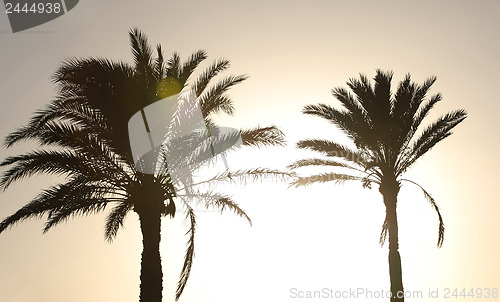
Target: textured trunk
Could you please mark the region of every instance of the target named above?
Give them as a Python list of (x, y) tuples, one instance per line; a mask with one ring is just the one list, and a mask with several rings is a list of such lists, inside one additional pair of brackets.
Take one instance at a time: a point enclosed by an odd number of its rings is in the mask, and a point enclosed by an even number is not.
[(157, 211), (144, 211), (146, 210), (138, 212), (143, 240), (143, 249), (141, 262), (140, 287), (140, 302), (162, 302), (162, 272), (160, 250), (160, 242), (161, 214)]
[(389, 268), (392, 296), (390, 302), (400, 302), (404, 301), (403, 290), (402, 274), (401, 259), (399, 251), (398, 226), (397, 219), (397, 197), (399, 190), (399, 184), (394, 180), (392, 179), (381, 186), (380, 191), (383, 195), (386, 208), (386, 218), (388, 223), (389, 241)]

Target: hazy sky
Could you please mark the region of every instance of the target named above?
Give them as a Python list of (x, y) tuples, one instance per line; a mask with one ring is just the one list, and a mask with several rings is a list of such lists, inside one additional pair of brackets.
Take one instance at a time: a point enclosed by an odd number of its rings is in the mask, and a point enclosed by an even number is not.
[[(294, 149), (297, 140), (311, 137), (344, 140), (327, 122), (300, 114), (303, 105), (321, 102), (336, 103), (329, 91), (362, 72), (372, 79), (377, 68), (394, 70), (394, 86), (409, 72), (418, 83), (433, 75), (439, 77), (430, 93), (442, 92), (444, 99), (426, 122), (450, 110), (465, 108), (470, 115), (452, 135), (426, 155), (406, 176), (425, 187), (441, 207), (446, 229), (443, 248), (437, 249), (437, 216), (418, 189), (405, 184), (400, 194), (399, 210), (400, 244), (405, 289), (424, 292), (438, 289), (441, 298), (447, 289), (491, 289), (500, 287), (499, 201), (498, 197), (499, 109), (497, 89), (500, 69), (499, 1), (147, 1), (139, 2), (86, 0), (55, 21), (12, 35), (5, 12), (0, 12), (0, 85), (2, 108), (0, 112), (0, 137), (25, 124), (34, 111), (48, 102), (56, 93), (50, 77), (64, 58), (98, 56), (131, 62), (128, 29), (137, 27), (144, 31), (152, 44), (161, 43), (167, 57), (176, 50), (184, 59), (199, 48), (207, 50), (211, 60), (223, 57), (231, 60), (232, 66), (227, 74), (249, 74), (249, 80), (231, 90), (236, 109), (236, 115), (219, 119), (224, 126), (239, 127), (275, 124), (285, 132), (290, 146), (242, 153), (229, 159), (231, 166), (264, 166), (281, 167), (307, 155)], [(307, 301), (291, 297), (290, 290), (345, 290), (363, 288), (374, 291), (389, 289), (387, 246), (379, 247), (378, 240), (384, 217), (384, 207), (378, 190), (364, 190), (358, 183), (342, 186), (326, 184), (288, 190), (286, 184), (258, 183), (227, 188), (253, 220), (253, 226), (230, 213), (200, 212), (193, 270), (185, 292), (179, 301)], [(87, 301), (138, 301), (141, 240), (137, 216), (132, 212), (114, 243), (109, 245), (103, 237), (104, 215), (76, 218), (42, 236), (42, 221), (24, 222), (0, 235), (0, 301), (82, 302)], [(162, 250), (164, 278), (164, 300), (172, 302), (185, 248), (184, 225), (180, 215), (172, 221), (163, 219)], [(5, 217), (22, 206), (56, 178), (38, 177), (16, 184), (0, 195), (0, 218)], [(32, 145), (24, 144), (11, 149), (0, 148), (0, 158), (28, 150)], [(414, 298), (406, 301), (440, 301)]]

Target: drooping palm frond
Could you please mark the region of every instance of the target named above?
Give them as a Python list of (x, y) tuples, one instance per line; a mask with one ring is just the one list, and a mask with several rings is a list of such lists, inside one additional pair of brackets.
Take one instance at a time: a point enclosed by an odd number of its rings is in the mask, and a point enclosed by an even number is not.
[(222, 214), (224, 210), (228, 209), (234, 212), (236, 215), (246, 219), (251, 226), (252, 222), (250, 218), (243, 209), (242, 210), (236, 202), (229, 196), (224, 194), (219, 193), (215, 193), (211, 191), (204, 192), (194, 191), (184, 195), (179, 195), (179, 197), (184, 197), (184, 200), (188, 200), (193, 201), (197, 204), (202, 204), (206, 209), (211, 208), (220, 210)]
[(193, 261), (194, 255), (194, 243), (196, 228), (196, 217), (193, 209), (186, 203), (187, 210), (186, 211), (186, 218), (189, 222), (190, 226), (188, 232), (187, 230), (186, 235), (190, 234), (189, 235), (184, 261), (179, 280), (176, 292), (176, 300), (178, 300), (182, 294), (185, 287), (189, 278)]
[(74, 199), (75, 200), (66, 199), (64, 206), (59, 209), (55, 211), (51, 211), (44, 227), (43, 230), (44, 233), (48, 231), (53, 227), (66, 220), (72, 217), (78, 216), (85, 215), (95, 214), (105, 209), (110, 200), (101, 196), (100, 198)]
[(382, 230), (380, 235), (379, 242), (379, 243), (382, 247), (386, 241), (389, 229), (389, 223), (387, 217), (386, 217), (382, 226)]
[(133, 208), (133, 204), (128, 202), (123, 202), (117, 204), (108, 215), (106, 219), (105, 232), (105, 237), (108, 242), (112, 242), (116, 236), (119, 229), (123, 226), (124, 220), (126, 216)]
[(50, 198), (55, 195), (65, 195), (61, 193), (60, 186), (53, 186), (51, 189), (47, 189), (43, 192), (37, 197), (17, 211), (0, 222), (0, 232), (2, 232), (15, 224), (24, 220), (34, 218), (41, 218), (45, 214), (56, 208), (62, 207), (64, 201), (61, 199)]
[(425, 197), (429, 202), (436, 212), (438, 216), (439, 223), (438, 232), (438, 239), (437, 246), (440, 247), (442, 246), (444, 238), (444, 233), (445, 229), (443, 219), (438, 206), (434, 199), (422, 186), (415, 182), (407, 179), (401, 179), (401, 181), (405, 181), (413, 184), (419, 187), (423, 193)]
[(227, 196), (222, 196), (222, 195), (213, 201), (213, 207), (220, 209), (221, 212), (225, 210), (227, 208), (231, 210), (237, 215), (244, 218), (248, 221), (251, 226), (252, 222), (250, 218), (246, 213), (245, 211), (240, 208), (238, 204), (235, 203), (231, 197)]

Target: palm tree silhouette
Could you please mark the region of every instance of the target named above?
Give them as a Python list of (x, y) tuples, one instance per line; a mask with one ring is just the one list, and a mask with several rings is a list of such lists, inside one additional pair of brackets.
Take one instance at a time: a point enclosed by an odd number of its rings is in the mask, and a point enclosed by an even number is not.
[(436, 144), (452, 134), (451, 130), (466, 118), (466, 111), (458, 110), (446, 114), (419, 132), (422, 122), (429, 112), (442, 98), (441, 94), (436, 94), (426, 100), (427, 93), (436, 80), (436, 77), (430, 77), (421, 85), (412, 82), (409, 73), (400, 83), (395, 94), (391, 92), (392, 71), (388, 72), (377, 70), (373, 86), (365, 75), (360, 74), (360, 79), (351, 78), (347, 83), (352, 92), (344, 88), (336, 88), (332, 90), (333, 96), (339, 100), (344, 108), (338, 109), (327, 104), (308, 105), (303, 108), (303, 113), (322, 117), (337, 126), (355, 144), (352, 148), (329, 140), (315, 139), (302, 140), (297, 143), (298, 148), (314, 150), (328, 157), (298, 160), (288, 167), (292, 169), (309, 166), (319, 166), (334, 167), (338, 172), (321, 174), (305, 177), (298, 177), (292, 184), (296, 186), (304, 186), (311, 183), (332, 181), (339, 184), (348, 181), (361, 181), (364, 188), (371, 188), (372, 183), (378, 184), (385, 205), (386, 215), (380, 238), (381, 246), (389, 235), (389, 265), (391, 285), (392, 301), (404, 301), (404, 297), (398, 298), (397, 293), (403, 291), (401, 260), (398, 249), (397, 198), (402, 180), (418, 186), (437, 213), (439, 220), (438, 247), (442, 246), (444, 235), (444, 223), (437, 204), (428, 192), (415, 182), (402, 178), (403, 173)]
[[(188, 80), (207, 55), (204, 51), (197, 51), (185, 62), (181, 64), (179, 55), (174, 53), (168, 62), (164, 62), (161, 47), (157, 45), (157, 56), (154, 57), (144, 34), (136, 29), (129, 31), (135, 65), (99, 58), (66, 60), (54, 75), (54, 82), (59, 86), (58, 97), (35, 114), (27, 125), (18, 129), (6, 137), (5, 145), (9, 147), (21, 141), (30, 140), (38, 142), (40, 148), (30, 152), (6, 158), (0, 165), (8, 168), (0, 180), (0, 186), (5, 190), (14, 182), (36, 174), (65, 175), (65, 181), (47, 188), (23, 207), (0, 222), (0, 233), (21, 220), (46, 217), (45, 232), (61, 222), (78, 215), (87, 215), (103, 211), (108, 206), (113, 206), (106, 218), (105, 237), (110, 242), (114, 239), (127, 214), (132, 211), (138, 214), (143, 240), (141, 267), (140, 301), (161, 301), (163, 288), (161, 261), (159, 246), (161, 217), (174, 216), (182, 206), (189, 224), (187, 249), (176, 293), (176, 300), (181, 296), (189, 276), (193, 260), (196, 223), (194, 208), (197, 204), (222, 210), (228, 209), (251, 222), (247, 215), (230, 196), (213, 191), (213, 187), (218, 183), (263, 179), (269, 177), (282, 180), (289, 178), (289, 173), (262, 168), (222, 172), (191, 185), (188, 192), (174, 189), (174, 182), (169, 173), (149, 174), (137, 170), (131, 151), (127, 124), (130, 117), (143, 108), (163, 98), (162, 93), (158, 91), (157, 84), (166, 77), (177, 81), (181, 88), (186, 87)], [(219, 112), (232, 114), (234, 110), (232, 101), (226, 93), (233, 86), (245, 80), (246, 76), (228, 76), (212, 84), (214, 78), (229, 67), (229, 60), (221, 59), (214, 62), (194, 80), (191, 86), (195, 92), (206, 123), (216, 129), (210, 117)], [(284, 136), (280, 130), (273, 126), (238, 131), (244, 144), (248, 146), (285, 145)], [(190, 168), (195, 169), (209, 160), (203, 159)], [(207, 148), (218, 142), (216, 137)]]

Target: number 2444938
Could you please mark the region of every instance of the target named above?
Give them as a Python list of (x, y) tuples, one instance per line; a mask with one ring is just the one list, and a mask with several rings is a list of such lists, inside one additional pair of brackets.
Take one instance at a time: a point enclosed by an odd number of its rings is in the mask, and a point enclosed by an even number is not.
[(27, 13), (42, 14), (49, 14), (53, 13), (57, 14), (61, 12), (62, 6), (61, 8), (61, 3), (29, 3), (31, 4), (25, 3), (6, 3), (5, 6), (7, 14), (15, 13), (19, 14), (22, 13), (29, 14)]
[(482, 288), (460, 289), (462, 290), (455, 288), (456, 289), (445, 288), (444, 290), (444, 294), (443, 298), (467, 298), (465, 297), (474, 298), (497, 298), (499, 297), (498, 292), (498, 288)]

